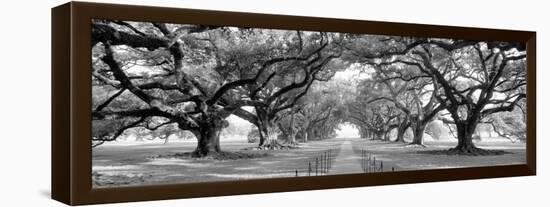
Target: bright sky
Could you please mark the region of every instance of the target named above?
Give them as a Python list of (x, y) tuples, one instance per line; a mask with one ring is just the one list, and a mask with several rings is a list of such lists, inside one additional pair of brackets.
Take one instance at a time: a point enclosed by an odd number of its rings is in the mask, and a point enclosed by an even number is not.
[(231, 124), (233, 124), (239, 126), (243, 126), (244, 129), (249, 129), (252, 124), (245, 120), (239, 117), (234, 115), (230, 115), (226, 120)]
[(356, 138), (360, 137), (358, 129), (353, 126), (353, 125), (346, 123), (340, 125), (340, 129), (338, 130), (336, 130), (336, 138)]
[(335, 73), (334, 78), (335, 79), (345, 80), (360, 79), (365, 78), (369, 76), (368, 73), (368, 69), (367, 71), (366, 69), (367, 73), (361, 71), (365, 71), (365, 69), (361, 68), (361, 66), (354, 64), (348, 68), (344, 70), (338, 71)]

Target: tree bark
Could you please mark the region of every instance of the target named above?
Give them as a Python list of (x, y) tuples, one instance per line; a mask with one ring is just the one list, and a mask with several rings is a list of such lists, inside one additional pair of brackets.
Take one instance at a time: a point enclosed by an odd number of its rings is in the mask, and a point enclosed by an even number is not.
[(292, 132), (289, 136), (291, 136), (289, 138), (289, 142), (292, 144), (297, 144), (296, 139), (296, 133)]
[(259, 146), (265, 145), (264, 144), (266, 141), (268, 135), (267, 135), (268, 133), (266, 127), (262, 125), (261, 124), (258, 128), (260, 137), (259, 144)]
[(413, 134), (413, 141), (409, 144), (414, 145), (423, 145), (423, 135), (427, 124), (425, 123), (416, 123), (415, 125), (414, 123)]
[(294, 128), (294, 113), (292, 113), (291, 116), (290, 125), (289, 142), (292, 144), (296, 144), (296, 134)]
[(370, 132), (367, 128), (363, 127), (361, 127), (360, 132), (362, 137), (360, 138), (369, 139), (370, 137)]
[(192, 156), (195, 157), (203, 157), (211, 155), (217, 153), (219, 153), (221, 150), (219, 142), (219, 135), (221, 131), (221, 127), (211, 126), (213, 127), (206, 127), (202, 129), (194, 131), (193, 130), (193, 134), (197, 137), (198, 140), (196, 149), (192, 152)]
[(283, 148), (284, 146), (278, 142), (278, 136), (280, 132), (279, 131), (277, 126), (271, 121), (267, 121), (262, 123), (266, 124), (261, 126), (260, 134), (262, 134), (259, 145), (259, 148), (264, 149), (276, 149)]
[(500, 155), (506, 153), (501, 150), (487, 150), (476, 147), (473, 142), (474, 135), (476, 131), (476, 128), (479, 123), (480, 117), (480, 113), (472, 112), (467, 120), (459, 120), (455, 114), (453, 120), (455, 121), (457, 136), (458, 141), (457, 146), (448, 150), (447, 154), (470, 155)]
[(457, 130), (457, 134), (458, 142), (457, 146), (453, 149), (452, 150), (459, 152), (468, 153), (472, 153), (476, 149), (477, 149), (474, 144), (472, 139), (474, 134), (477, 123), (473, 123), (473, 121), (469, 121), (465, 123), (458, 123), (456, 124)]
[(368, 139), (373, 139), (374, 140), (375, 139), (374, 132), (372, 129), (367, 131), (369, 135), (367, 138)]
[(281, 124), (283, 123), (278, 123), (277, 126), (279, 130), (286, 142), (291, 142), (290, 134), (291, 132), (286, 128)]
[(270, 128), (273, 128), (269, 126), (263, 126), (260, 131), (260, 134), (261, 132), (263, 138), (260, 139), (259, 146), (264, 146), (272, 142), (273, 140), (273, 134), (274, 130)]
[(378, 130), (374, 133), (376, 134), (376, 139), (381, 140), (383, 140), (384, 132), (382, 130)]
[(384, 132), (384, 139), (382, 140), (386, 141), (390, 141), (389, 134), (391, 133), (391, 129), (385, 129)]
[(397, 137), (395, 141), (398, 142), (405, 142), (404, 137), (404, 135), (406, 131), (409, 126), (406, 124), (402, 124), (398, 127), (397, 132)]

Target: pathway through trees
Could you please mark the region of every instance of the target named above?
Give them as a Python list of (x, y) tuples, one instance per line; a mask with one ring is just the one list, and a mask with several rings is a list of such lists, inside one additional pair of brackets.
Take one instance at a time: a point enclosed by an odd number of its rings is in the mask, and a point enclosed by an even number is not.
[(340, 151), (336, 158), (332, 167), (329, 171), (329, 174), (345, 174), (360, 173), (364, 171), (361, 169), (360, 162), (361, 158), (360, 155), (356, 154), (353, 149), (352, 144), (350, 140), (346, 140), (340, 147)]

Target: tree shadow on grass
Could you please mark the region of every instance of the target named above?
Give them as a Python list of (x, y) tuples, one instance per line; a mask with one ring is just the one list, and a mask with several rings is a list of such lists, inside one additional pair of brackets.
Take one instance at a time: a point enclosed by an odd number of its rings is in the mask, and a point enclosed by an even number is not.
[(148, 179), (152, 177), (152, 175), (150, 174), (144, 174), (140, 173), (134, 174), (136, 173), (130, 174), (110, 174), (95, 172), (96, 171), (92, 172), (92, 176), (93, 186), (96, 187), (109, 187), (113, 186), (134, 185), (143, 183)]
[(415, 152), (418, 154), (437, 155), (455, 155), (476, 156), (494, 156), (508, 154), (512, 154), (514, 153), (502, 150), (492, 150), (477, 148), (470, 150), (458, 150), (455, 148), (449, 148), (451, 149), (433, 150), (427, 150), (419, 151)]
[(164, 155), (160, 155), (151, 157), (153, 159), (163, 158), (182, 159), (205, 160), (233, 160), (248, 159), (261, 158), (265, 157), (270, 156), (270, 154), (266, 152), (262, 153), (253, 153), (241, 152), (237, 152), (221, 151), (223, 152), (214, 153), (205, 157), (199, 157), (201, 158), (194, 157), (192, 156), (192, 152), (176, 153)]

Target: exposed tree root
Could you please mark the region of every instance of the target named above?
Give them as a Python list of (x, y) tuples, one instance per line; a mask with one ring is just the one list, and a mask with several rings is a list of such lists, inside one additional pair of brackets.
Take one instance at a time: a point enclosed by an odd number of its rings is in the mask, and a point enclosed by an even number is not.
[(396, 139), (391, 142), (398, 143), (407, 143), (405, 142), (407, 141), (403, 140)]
[(482, 155), (480, 156), (495, 155), (501, 155), (506, 153), (505, 151), (501, 150), (490, 150), (474, 147), (476, 146), (468, 146), (464, 147), (459, 147), (451, 148), (448, 150), (448, 154), (453, 155), (471, 155), (475, 156)]
[(294, 145), (280, 144), (275, 145), (271, 144), (266, 144), (266, 145), (250, 148), (253, 150), (285, 150), (296, 149), (300, 147)]
[(165, 158), (180, 159), (194, 159), (227, 160), (250, 159), (269, 156), (269, 154), (267, 153), (253, 153), (237, 152), (233, 152), (222, 151), (218, 152), (212, 152), (205, 156), (200, 157), (196, 157), (193, 152), (175, 153), (174, 154), (162, 155), (151, 157), (151, 159)]
[(273, 141), (260, 146), (248, 148), (244, 149), (246, 150), (287, 150), (301, 148), (296, 144), (287, 144), (289, 143), (282, 144), (277, 141)]
[(426, 148), (427, 146), (423, 144), (409, 143), (410, 144), (406, 144), (405, 147), (408, 148)]
[(125, 174), (106, 174), (100, 173), (96, 171), (93, 171), (92, 174), (93, 185), (98, 187), (105, 186), (115, 186), (134, 185), (143, 183), (148, 179), (152, 178), (152, 174), (142, 174), (138, 173), (130, 174), (123, 175)]
[(204, 154), (203, 152), (196, 150), (194, 150), (194, 151), (190, 153), (190, 156), (194, 158), (198, 158), (207, 157), (207, 156), (217, 154), (221, 152), (219, 152), (214, 151), (208, 152), (208, 154)]
[(492, 156), (497, 155), (510, 154), (510, 152), (508, 152), (501, 150), (490, 150), (474, 147), (476, 146), (456, 146), (458, 147), (447, 149), (449, 150), (437, 150), (419, 151), (418, 153), (426, 154), (443, 155), (457, 155), (476, 156)]
[(296, 146), (296, 148), (299, 144), (300, 146), (300, 143), (296, 141), (285, 141), (284, 144), (287, 145)]

